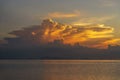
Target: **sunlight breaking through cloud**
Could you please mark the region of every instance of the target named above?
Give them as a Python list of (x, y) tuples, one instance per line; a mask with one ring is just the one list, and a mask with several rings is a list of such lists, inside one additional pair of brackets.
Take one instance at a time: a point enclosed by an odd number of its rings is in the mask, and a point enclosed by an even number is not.
[(56, 40), (60, 40), (64, 43), (62, 44), (68, 44), (73, 45), (77, 43), (82, 46), (84, 46), (94, 48), (101, 48), (103, 49), (108, 47), (108, 45), (118, 45), (118, 43), (120, 40), (120, 38), (115, 38), (114, 34), (113, 36), (114, 30), (115, 29), (110, 26), (107, 26), (103, 24), (94, 24), (88, 25), (76, 26), (64, 24), (62, 24), (52, 20), (53, 19), (45, 19), (39, 27), (25, 28), (22, 30), (14, 31), (9, 34), (11, 34), (15, 35), (21, 38), (26, 41), (31, 41), (31, 43), (43, 44), (47, 44), (51, 42), (54, 42)]

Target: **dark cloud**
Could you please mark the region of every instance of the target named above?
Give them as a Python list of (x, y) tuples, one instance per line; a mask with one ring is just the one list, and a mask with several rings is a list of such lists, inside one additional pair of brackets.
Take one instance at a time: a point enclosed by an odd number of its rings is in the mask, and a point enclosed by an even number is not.
[(0, 42), (0, 44), (6, 44), (8, 42), (6, 41), (1, 39)]

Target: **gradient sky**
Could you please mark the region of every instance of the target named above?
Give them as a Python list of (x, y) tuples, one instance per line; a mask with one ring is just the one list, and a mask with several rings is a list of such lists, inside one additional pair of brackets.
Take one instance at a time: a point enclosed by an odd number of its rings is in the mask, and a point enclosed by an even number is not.
[(52, 18), (59, 22), (73, 24), (87, 24), (91, 23), (96, 24), (94, 23), (101, 24), (105, 24), (113, 27), (114, 29), (115, 27), (115, 35), (118, 36), (119, 36), (120, 32), (119, 26), (120, 24), (119, 20), (120, 18), (119, 13), (120, 15), (120, 4), (119, 6), (120, 0), (0, 0), (0, 39), (9, 35), (7, 33), (17, 29), (21, 29), (23, 27), (30, 26), (28, 25), (40, 24), (41, 21), (45, 18)]
[[(120, 22), (119, 23), (120, 15), (119, 17), (120, 11), (120, 4), (119, 6), (120, 0), (0, 0), (0, 54), (0, 58), (39, 58), (43, 59), (48, 58), (56, 58), (54, 59), (60, 58), (64, 58), (75, 59), (79, 58), (83, 59), (120, 59), (120, 26), (119, 28)], [(98, 54), (93, 54), (96, 53)], [(109, 54), (104, 54), (107, 53)]]

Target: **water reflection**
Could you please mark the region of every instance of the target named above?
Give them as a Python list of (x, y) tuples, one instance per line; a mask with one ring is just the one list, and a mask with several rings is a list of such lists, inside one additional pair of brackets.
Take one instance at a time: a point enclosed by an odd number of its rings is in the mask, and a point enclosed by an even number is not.
[(1, 60), (0, 63), (0, 80), (119, 80), (120, 78), (119, 73), (120, 75), (120, 68), (119, 70), (120, 65), (120, 61), (101, 61), (95, 60), (91, 61), (73, 60), (40, 60)]

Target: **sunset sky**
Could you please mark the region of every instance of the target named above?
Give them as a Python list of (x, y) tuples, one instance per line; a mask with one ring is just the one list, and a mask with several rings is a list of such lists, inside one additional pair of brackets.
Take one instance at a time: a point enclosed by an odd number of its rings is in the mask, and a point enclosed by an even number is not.
[[(93, 47), (98, 47), (103, 48), (110, 44), (111, 45), (115, 45), (120, 44), (120, 37), (119, 39), (120, 29), (119, 27), (120, 23), (120, 15), (119, 17), (120, 12), (119, 7), (120, 9), (120, 4), (119, 6), (120, 1), (118, 0), (1, 0), (0, 3), (0, 13), (0, 38), (1, 43), (5, 41), (1, 40), (5, 37), (14, 37), (14, 36), (7, 33), (17, 30), (19, 30), (26, 27), (34, 25), (42, 25), (43, 20), (52, 18), (51, 19), (55, 20), (55, 24), (53, 20), (52, 28), (46, 28), (43, 36), (44, 36), (43, 40), (45, 41), (45, 39), (49, 41), (46, 42), (51, 42), (55, 40), (56, 39), (63, 39), (63, 43), (66, 44), (72, 44), (80, 42), (83, 46), (89, 46), (93, 45)], [(30, 33), (32, 33), (32, 35), (36, 35), (37, 31), (36, 33), (34, 30)], [(51, 26), (51, 24), (44, 23), (46, 24), (44, 27), (45, 29), (46, 26)], [(55, 29), (54, 26), (56, 26), (56, 25), (60, 27)], [(60, 23), (65, 24), (62, 27)], [(65, 25), (67, 25), (70, 27), (65, 27)]]
[[(107, 54), (94, 55), (90, 55), (93, 57), (94, 56), (112, 59), (112, 58), (114, 54), (114, 58), (118, 58), (120, 50), (120, 15), (119, 17), (120, 11), (120, 4), (119, 6), (120, 0), (0, 0), (0, 51), (2, 51), (2, 54), (0, 54), (0, 57), (8, 56), (10, 55), (7, 55), (9, 51), (14, 54), (9, 56), (16, 57), (17, 56), (21, 57), (19, 56), (19, 52), (23, 58), (25, 52), (28, 55), (29, 52), (33, 56), (37, 56), (39, 52), (43, 52), (38, 55), (44, 57), (46, 57), (51, 56), (47, 53), (51, 52), (54, 55), (50, 57), (55, 56), (55, 53), (64, 53), (60, 55), (60, 54), (56, 55), (56, 56), (60, 56), (65, 57), (66, 53), (71, 53), (72, 57), (74, 52), (76, 55), (75, 59), (80, 53), (80, 57), (85, 56), (85, 59), (89, 57), (89, 51), (93, 51), (90, 53), (108, 53), (111, 55), (109, 57), (105, 57), (103, 56)], [(32, 54), (36, 51), (36, 55)], [(8, 52), (5, 52), (7, 48)], [(28, 50), (28, 53), (25, 51)], [(17, 54), (13, 53), (18, 53), (18, 56)], [(69, 51), (72, 50), (73, 52)], [(88, 57), (86, 57), (87, 54)], [(98, 50), (101, 49), (100, 51)], [(112, 53), (117, 53), (115, 54)], [(30, 56), (25, 56), (28, 57)]]
[(59, 22), (63, 23), (72, 24), (79, 24), (83, 25), (88, 24), (105, 24), (111, 26), (115, 29), (115, 36), (119, 36), (120, 32), (119, 26), (120, 24), (120, 15), (119, 17), (120, 11), (120, 4), (119, 6), (120, 0), (0, 0), (0, 38), (2, 38), (9, 35), (7, 33), (17, 29), (17, 30), (27, 26), (36, 24), (40, 24), (41, 21), (46, 18), (52, 18)]

